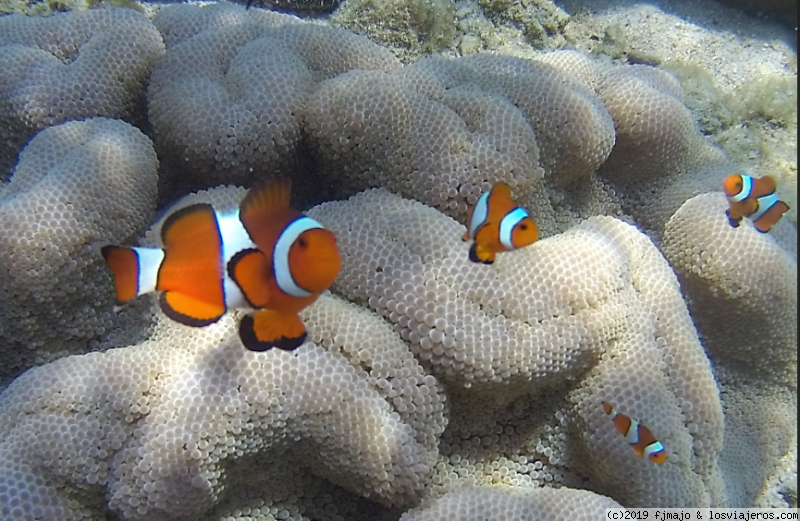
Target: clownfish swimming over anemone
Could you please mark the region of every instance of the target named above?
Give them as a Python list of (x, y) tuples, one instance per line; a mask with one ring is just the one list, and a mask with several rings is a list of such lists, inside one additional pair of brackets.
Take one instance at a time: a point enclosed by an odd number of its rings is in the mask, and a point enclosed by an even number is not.
[(663, 464), (666, 460), (666, 454), (664, 446), (657, 440), (648, 428), (626, 415), (618, 413), (610, 403), (603, 401), (602, 406), (604, 411), (611, 419), (618, 432), (622, 434), (632, 447), (634, 451), (635, 456), (640, 457), (646, 456), (651, 461), (658, 464)]
[(334, 235), (313, 219), (289, 207), (291, 183), (284, 179), (275, 179), (252, 188), (234, 211), (220, 212), (208, 204), (196, 204), (179, 209), (168, 215), (161, 228), (162, 248), (103, 246), (100, 251), (114, 274), (117, 301), (121, 304), (147, 293), (160, 290), (159, 306), (167, 316), (184, 325), (202, 327), (216, 322), (230, 309), (255, 310), (240, 321), (239, 335), (245, 347), (253, 351), (264, 351), (274, 347), (290, 351), (302, 344), (306, 337), (306, 328), (297, 314), (317, 299), (320, 293), (330, 287), (340, 270), (341, 260)]
[(511, 191), (508, 185), (502, 182), (497, 182), (491, 190), (482, 194), (470, 210), (467, 221), (467, 230), (461, 239), (465, 241), (472, 239), (474, 241), (469, 250), (469, 258), (472, 262), (490, 264), (494, 262), (497, 253), (514, 250), (531, 244), (538, 239), (538, 228), (525, 209), (517, 205), (511, 198)]
[(771, 176), (765, 176), (761, 178), (755, 178), (745, 174), (735, 174), (727, 177), (723, 183), (723, 188), (729, 203), (729, 207), (725, 212), (731, 227), (738, 227), (743, 217), (748, 217), (759, 232), (766, 233), (774, 226), (789, 209), (788, 205), (779, 199), (776, 193), (776, 180)]

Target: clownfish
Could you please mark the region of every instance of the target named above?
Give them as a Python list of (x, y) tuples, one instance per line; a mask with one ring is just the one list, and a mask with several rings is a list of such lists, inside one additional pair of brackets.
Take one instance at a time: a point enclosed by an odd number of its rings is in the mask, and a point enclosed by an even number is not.
[(515, 204), (511, 197), (511, 190), (505, 183), (499, 182), (488, 192), (483, 192), (474, 205), (470, 210), (467, 222), (467, 230), (461, 239), (465, 241), (470, 239), (475, 240), (469, 251), (469, 259), (473, 262), (487, 264), (493, 264), (497, 252), (514, 250), (531, 244), (538, 239), (538, 228), (525, 209)]
[(730, 206), (725, 212), (731, 227), (738, 227), (743, 217), (747, 217), (752, 220), (754, 226), (759, 232), (766, 233), (779, 221), (783, 214), (789, 210), (789, 206), (784, 202), (780, 200), (775, 192), (776, 188), (776, 181), (771, 175), (760, 178), (754, 178), (745, 174), (735, 174), (727, 177), (722, 184)]
[(295, 349), (305, 341), (307, 331), (297, 313), (318, 299), (320, 293), (330, 287), (340, 270), (341, 261), (334, 234), (309, 217), (289, 207), (291, 188), (289, 180), (276, 179), (255, 187), (248, 192), (237, 209), (223, 213), (206, 204), (195, 204), (175, 211), (164, 220), (161, 230), (163, 248), (103, 246), (100, 251), (114, 274), (117, 302), (122, 304), (151, 291), (160, 291), (159, 304), (164, 313), (173, 320), (189, 326), (202, 327), (218, 321), (228, 309), (257, 310), (242, 319), (239, 325), (239, 335), (245, 347), (253, 351), (264, 351), (274, 347), (286, 350)]
[(649, 429), (630, 417), (619, 413), (607, 402), (603, 401), (602, 406), (605, 414), (611, 417), (613, 423), (617, 429), (625, 438), (633, 448), (634, 454), (638, 457), (642, 457), (646, 455), (650, 461), (659, 464), (663, 464), (666, 460), (666, 454), (664, 446), (658, 441), (655, 438)]

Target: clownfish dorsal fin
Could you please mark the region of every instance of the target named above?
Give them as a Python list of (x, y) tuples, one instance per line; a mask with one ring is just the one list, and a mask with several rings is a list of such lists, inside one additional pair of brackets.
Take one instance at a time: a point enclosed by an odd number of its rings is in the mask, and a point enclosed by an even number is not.
[(767, 175), (757, 179), (757, 183), (761, 186), (759, 191), (763, 191), (765, 195), (766, 194), (770, 194), (776, 191), (777, 185), (776, 179), (772, 175)]
[(270, 213), (288, 207), (291, 194), (291, 180), (287, 178), (279, 177), (260, 182), (251, 188), (240, 204), (240, 214), (243, 221), (254, 215)]
[(511, 198), (511, 189), (506, 183), (502, 182), (497, 182), (493, 188), (491, 195), (497, 197), (510, 200)]

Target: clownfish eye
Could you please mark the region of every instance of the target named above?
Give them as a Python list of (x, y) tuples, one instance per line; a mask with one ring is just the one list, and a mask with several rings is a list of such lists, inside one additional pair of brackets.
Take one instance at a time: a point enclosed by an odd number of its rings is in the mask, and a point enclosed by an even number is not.
[(528, 228), (526, 224), (521, 224), (520, 227), (521, 230), (527, 230), (527, 228)]
[(297, 243), (300, 247), (305, 249), (308, 245), (305, 239), (301, 237), (299, 239), (298, 237)]

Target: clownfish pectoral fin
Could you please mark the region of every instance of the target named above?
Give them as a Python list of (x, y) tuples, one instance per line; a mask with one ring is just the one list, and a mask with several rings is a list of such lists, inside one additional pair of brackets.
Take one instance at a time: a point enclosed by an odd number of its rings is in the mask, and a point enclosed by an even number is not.
[(177, 291), (168, 291), (161, 294), (159, 300), (159, 304), (163, 312), (170, 318), (184, 325), (195, 327), (202, 327), (213, 323), (219, 320), (224, 314), (226, 310), (225, 305), (220, 303), (216, 304), (207, 302), (181, 293)]
[(150, 292), (156, 289), (159, 270), (165, 255), (163, 250), (159, 248), (144, 248), (134, 247), (130, 248), (111, 245), (100, 246), (100, 252), (111, 269), (114, 276), (116, 291), (116, 299), (118, 304), (123, 304), (142, 294)]
[(495, 254), (487, 249), (480, 247), (478, 243), (474, 242), (469, 250), (469, 258), (472, 262), (486, 264), (492, 264), (495, 259)]
[(729, 209), (725, 211), (726, 216), (731, 227), (737, 228), (740, 224), (742, 218), (741, 217), (737, 218), (733, 217), (732, 216)]
[(260, 352), (276, 347), (283, 350), (294, 350), (304, 342), (307, 336), (306, 329), (299, 317), (295, 314), (285, 314), (270, 310), (261, 310), (253, 315), (246, 315), (240, 323), (239, 334), (244, 345), (248, 350)]
[(264, 307), (269, 299), (268, 281), (264, 280), (265, 274), (271, 272), (265, 255), (259, 249), (245, 249), (238, 252), (228, 263), (227, 269), (230, 277), (239, 287), (251, 307), (256, 308)]

